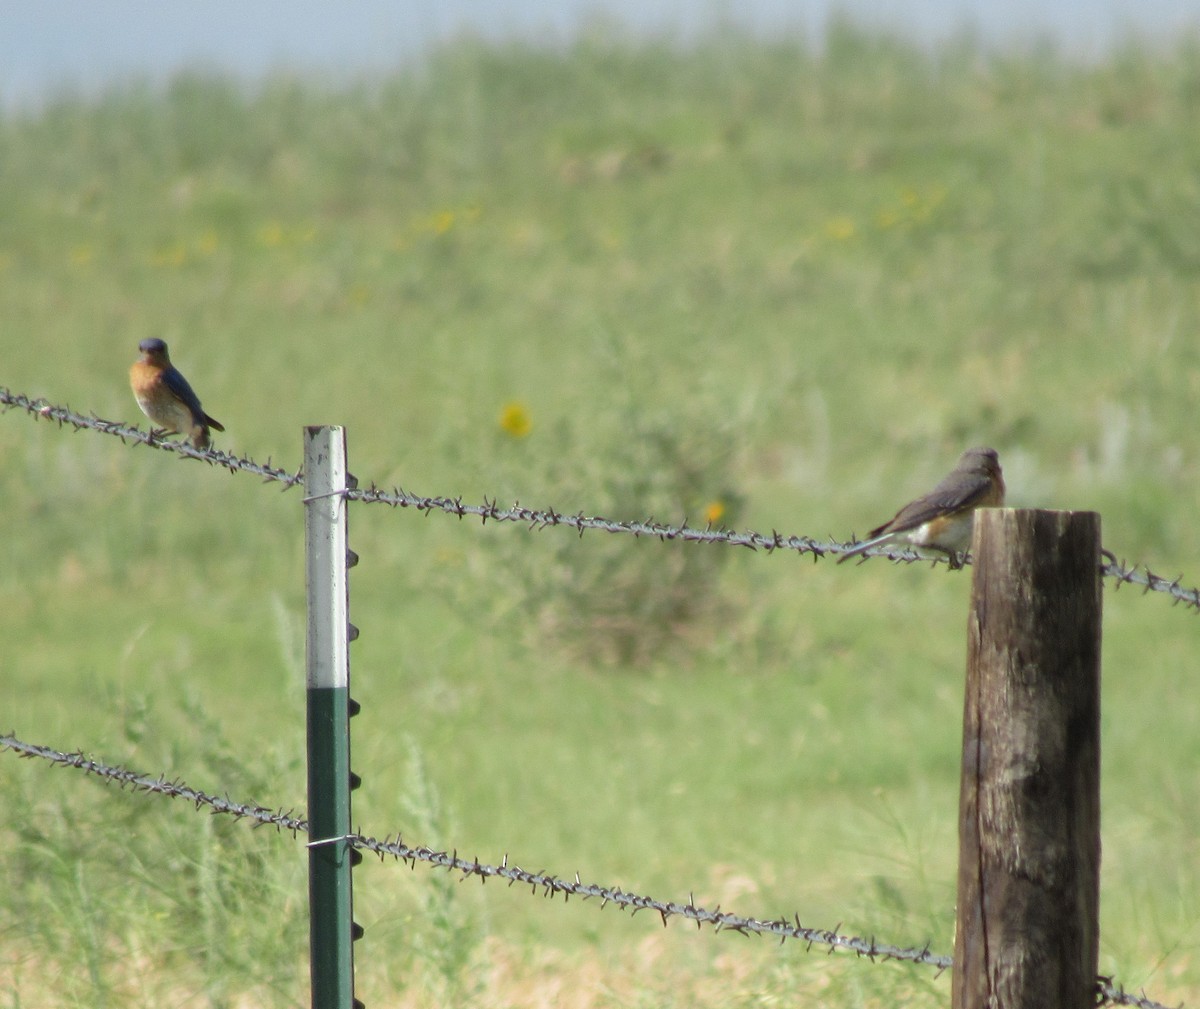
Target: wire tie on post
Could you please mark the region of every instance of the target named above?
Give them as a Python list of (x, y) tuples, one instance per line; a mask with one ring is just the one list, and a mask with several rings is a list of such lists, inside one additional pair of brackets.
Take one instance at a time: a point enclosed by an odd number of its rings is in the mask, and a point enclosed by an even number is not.
[(350, 488), (344, 488), (314, 495), (308, 496), (302, 499), (302, 503), (306, 504), (329, 497), (340, 496), (344, 496), (350, 492)]
[[(341, 489), (335, 490), (313, 495), (307, 496), (302, 499), (302, 504), (306, 505), (321, 500), (332, 497), (340, 498), (343, 504), (352, 488), (346, 487)], [(337, 514), (337, 508), (333, 514)]]
[(306, 843), (306, 848), (313, 848), (321, 846), (329, 845), (344, 841), (349, 841), (353, 835), (347, 834), (333, 837), (311, 841)]

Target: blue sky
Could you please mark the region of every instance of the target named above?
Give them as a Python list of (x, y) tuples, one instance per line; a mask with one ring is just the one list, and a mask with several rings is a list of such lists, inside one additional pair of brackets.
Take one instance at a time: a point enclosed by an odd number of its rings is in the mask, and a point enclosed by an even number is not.
[(745, 0), (603, 0), (339, 0), (205, 0), (201, 3), (167, 0), (0, 0), (0, 102), (8, 106), (29, 105), (62, 86), (90, 90), (107, 83), (136, 77), (160, 80), (186, 65), (221, 69), (249, 79), (281, 66), (334, 74), (351, 74), (393, 66), (464, 27), (488, 35), (554, 40), (566, 38), (596, 11), (611, 14), (634, 29), (688, 34), (720, 17), (764, 33), (797, 27), (818, 39), (832, 7), (869, 24), (884, 24), (931, 42), (970, 24), (985, 38), (1001, 45), (1049, 35), (1066, 51), (1085, 57), (1099, 54), (1132, 31), (1153, 40), (1169, 39), (1183, 27), (1200, 25), (1200, 0), (915, 0)]

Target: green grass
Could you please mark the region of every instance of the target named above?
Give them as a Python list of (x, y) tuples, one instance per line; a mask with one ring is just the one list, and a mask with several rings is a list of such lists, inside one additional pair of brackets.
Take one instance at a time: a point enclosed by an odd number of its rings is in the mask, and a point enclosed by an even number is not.
[[(183, 75), (163, 93), (133, 87), (0, 120), (0, 384), (111, 418), (139, 419), (124, 376), (140, 338), (160, 334), (226, 433), (218, 446), (295, 467), (304, 423), (344, 423), (355, 474), (420, 492), (675, 520), (725, 501), (737, 526), (843, 539), (880, 522), (975, 442), (999, 448), (1014, 505), (1100, 510), (1107, 547), (1200, 582), (1194, 406), (1200, 390), (1200, 42), (1186, 37), (1166, 53), (1130, 48), (1084, 68), (1044, 51), (990, 54), (963, 40), (929, 52), (840, 23), (817, 56), (801, 44), (716, 36), (684, 48), (595, 31), (561, 54), (459, 39), (413, 71), (340, 91), (282, 77), (249, 94), (220, 79)], [(459, 852), (713, 905), (951, 951), (967, 576), (873, 562), (860, 568), (746, 553), (695, 569), (677, 563), (686, 546), (494, 527), (363, 506), (352, 512), (354, 649), (356, 821), (369, 834), (436, 832)], [(70, 434), (15, 413), (0, 418), (0, 640), (5, 641), (0, 728), (274, 806), (303, 806), (303, 564), (300, 496), (88, 433)], [(14, 759), (0, 758), (5, 830), (0, 1005), (290, 1005), (306, 1003), (305, 855), (299, 843)], [(947, 978), (694, 931), (493, 886), (441, 887), (429, 871), (368, 862), (356, 874), (359, 994), (367, 1004), (561, 1004), (580, 1005), (943, 1005)], [(1103, 972), (1171, 1004), (1200, 994), (1195, 619), (1158, 596), (1105, 591)], [(706, 607), (616, 662), (550, 604), (555, 586), (588, 585), (603, 607), (632, 571), (635, 585), (695, 586)], [(528, 410), (530, 434), (511, 438), (498, 421), (510, 402)]]

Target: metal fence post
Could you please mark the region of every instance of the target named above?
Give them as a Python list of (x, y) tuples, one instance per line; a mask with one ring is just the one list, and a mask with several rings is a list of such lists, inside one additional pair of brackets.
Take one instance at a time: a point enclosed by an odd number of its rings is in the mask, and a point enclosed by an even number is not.
[(354, 1009), (352, 886), (353, 853), (345, 839), (351, 830), (350, 803), (351, 778), (349, 724), (350, 711), (348, 645), (351, 636), (348, 610), (346, 468), (345, 431), (340, 427), (306, 427), (304, 452), (307, 607), (307, 727), (311, 989), (313, 1009)]
[(968, 663), (964, 710), (957, 923), (952, 992), (953, 1009), (1082, 1009), (1095, 1005), (1099, 939), (1101, 559), (1098, 514), (988, 509), (977, 513), (973, 549), (975, 558), (968, 630)]

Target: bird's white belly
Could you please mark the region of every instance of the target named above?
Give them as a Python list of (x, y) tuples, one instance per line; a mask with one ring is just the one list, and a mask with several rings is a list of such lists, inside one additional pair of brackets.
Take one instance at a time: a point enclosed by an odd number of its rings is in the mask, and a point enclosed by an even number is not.
[(959, 515), (942, 517), (932, 520), (921, 525), (910, 534), (909, 539), (913, 545), (962, 552), (970, 547), (973, 529), (974, 511), (969, 511)]
[(179, 433), (190, 433), (194, 426), (192, 414), (186, 405), (176, 400), (166, 400), (150, 397), (138, 397), (138, 401), (144, 412), (155, 424)]

